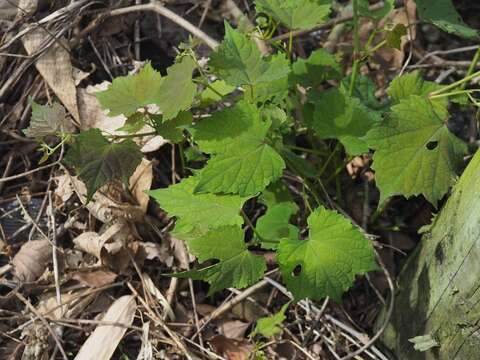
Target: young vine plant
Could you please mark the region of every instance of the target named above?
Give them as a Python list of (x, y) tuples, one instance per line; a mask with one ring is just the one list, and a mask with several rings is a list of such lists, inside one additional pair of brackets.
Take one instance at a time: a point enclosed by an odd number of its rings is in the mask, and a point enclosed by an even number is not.
[[(346, 75), (341, 57), (322, 49), (314, 50), (308, 58), (295, 58), (292, 51), (293, 31), (309, 29), (327, 21), (332, 10), (331, 0), (255, 0), (259, 26), (247, 33), (225, 22), (225, 38), (210, 55), (206, 66), (195, 55), (196, 42), (186, 44), (164, 77), (147, 62), (137, 74), (115, 78), (108, 89), (95, 95), (109, 116), (123, 115), (128, 119), (121, 129), (128, 135), (114, 136), (93, 128), (75, 135), (62, 105), (44, 106), (33, 103), (32, 119), (26, 135), (39, 138), (54, 134), (62, 140), (53, 148), (43, 142), (44, 160), (65, 143), (69, 146), (64, 162), (74, 170), (87, 187), (89, 202), (97, 190), (112, 180), (127, 182), (143, 156), (134, 138), (153, 134), (160, 135), (178, 148), (186, 177), (179, 182), (148, 193), (168, 215), (177, 219), (172, 234), (185, 242), (200, 264), (197, 269), (171, 275), (207, 281), (210, 294), (229, 287), (244, 288), (262, 279), (268, 267), (262, 251), (274, 251), (285, 284), (296, 300), (304, 298), (319, 299), (329, 297), (338, 301), (357, 276), (379, 268), (372, 243), (361, 229), (317, 193), (325, 176), (325, 170), (334, 153), (343, 152), (347, 158), (373, 152), (373, 167), (381, 205), (396, 194), (408, 197), (422, 195), (435, 206), (455, 182), (467, 150), (466, 144), (448, 129), (449, 103), (453, 101), (465, 106), (478, 104), (464, 84), (478, 75), (471, 69), (465, 78), (446, 87), (424, 80), (420, 72), (407, 73), (394, 79), (387, 90), (388, 98), (381, 102), (375, 96), (376, 88), (372, 80), (359, 74), (359, 69), (380, 47), (400, 47), (400, 39), (410, 31), (403, 24), (374, 30), (371, 39), (381, 39), (378, 43), (361, 46), (358, 33), (360, 19), (367, 16), (377, 23), (394, 9), (394, 0), (386, 0), (372, 11), (367, 0), (353, 0), (353, 64), (351, 73)], [(477, 39), (479, 33), (462, 22), (450, 0), (416, 0), (420, 18), (458, 36)], [(303, 189), (303, 201), (294, 201), (284, 181), (287, 175)], [(287, 28), (291, 35), (285, 43), (269, 39), (278, 27)], [(267, 211), (254, 220), (247, 215), (246, 208), (261, 204)], [(268, 55), (260, 52), (254, 37), (270, 43), (272, 50)], [(295, 141), (299, 136), (310, 139), (311, 148), (298, 148)], [(303, 153), (315, 154), (321, 161), (313, 164), (304, 160)], [(327, 141), (337, 143), (335, 149), (318, 145)], [(152, 129), (147, 133), (139, 133), (146, 125)]]

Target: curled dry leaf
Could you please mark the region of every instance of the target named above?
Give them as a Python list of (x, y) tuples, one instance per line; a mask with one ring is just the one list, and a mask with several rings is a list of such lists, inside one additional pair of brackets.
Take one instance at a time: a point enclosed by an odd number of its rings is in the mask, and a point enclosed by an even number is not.
[(141, 210), (146, 213), (149, 200), (149, 196), (146, 192), (146, 190), (150, 190), (152, 184), (153, 174), (153, 169), (152, 162), (142, 158), (142, 161), (136, 169), (132, 175), (129, 180), (129, 185), (130, 191), (136, 200)]
[(109, 360), (123, 337), (128, 328), (133, 322), (136, 309), (136, 302), (134, 297), (129, 294), (118, 299), (112, 304), (101, 321), (117, 323), (125, 326), (102, 325), (98, 326), (82, 346), (74, 360)]
[(228, 320), (226, 321), (222, 321), (218, 327), (219, 333), (223, 335), (228, 338), (240, 340), (244, 339), (246, 331), (250, 325), (250, 322), (245, 322), (238, 320)]
[(228, 360), (245, 360), (249, 359), (254, 349), (254, 346), (246, 340), (237, 340), (226, 337), (222, 335), (213, 336), (209, 341), (212, 346), (217, 354), (224, 357)]
[(77, 124), (80, 124), (80, 119), (77, 101), (77, 92), (73, 75), (73, 69), (68, 51), (68, 42), (63, 38), (57, 39), (53, 39), (49, 33), (41, 27), (37, 27), (34, 31), (29, 32), (22, 37), (22, 41), (28, 55), (32, 55), (42, 50), (43, 47), (51, 42), (48, 48), (36, 61), (35, 66), (50, 87), (71, 114)]
[(143, 273), (142, 275), (143, 279), (143, 283), (145, 288), (151, 295), (157, 299), (170, 319), (171, 321), (175, 321), (175, 315), (168, 301), (158, 288), (156, 287), (154, 283), (148, 275), (149, 274)]
[(106, 270), (98, 269), (100, 270), (90, 270), (80, 270), (76, 272), (72, 275), (72, 278), (78, 281), (82, 284), (91, 287), (95, 288), (104, 286), (113, 282), (117, 276), (114, 272)]
[(35, 241), (30, 241), (25, 243), (14, 257), (12, 261), (13, 271), (16, 277), (21, 281), (30, 282), (37, 280), (44, 272), (48, 265), (52, 260), (52, 247), (48, 240), (37, 240)]
[(116, 234), (125, 229), (125, 224), (121, 223), (117, 223), (110, 226), (104, 233), (100, 235), (95, 232), (85, 232), (76, 237), (73, 241), (76, 247), (85, 252), (97, 257), (97, 259), (101, 260), (105, 257), (104, 250), (113, 253), (118, 252), (118, 250), (122, 248), (123, 244), (113, 244), (116, 242), (110, 242), (108, 248), (106, 246), (107, 244)]

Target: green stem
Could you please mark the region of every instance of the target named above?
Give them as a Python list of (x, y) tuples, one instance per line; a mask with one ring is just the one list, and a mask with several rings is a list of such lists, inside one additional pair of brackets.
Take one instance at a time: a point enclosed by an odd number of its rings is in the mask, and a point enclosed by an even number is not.
[(324, 155), (327, 153), (316, 150), (292, 145), (290, 145), (284, 144), (285, 147), (291, 150), (295, 150), (303, 152), (309, 153), (320, 156)]
[(138, 137), (143, 137), (148, 136), (157, 135), (157, 132), (155, 131), (151, 131), (153, 132), (143, 133), (134, 134), (116, 135), (106, 135), (114, 139), (135, 138)]
[[(469, 67), (467, 72), (467, 76), (472, 75), (480, 59), (480, 48), (478, 48), (475, 54)], [(460, 88), (461, 90), (465, 89), (465, 88), (467, 84), (465, 83), (463, 83)]]
[(242, 208), (241, 212), (244, 219), (248, 227), (250, 227), (253, 231), (257, 238), (261, 241), (263, 241), (262, 237), (260, 236), (255, 227)]
[(468, 89), (466, 90), (459, 90), (441, 94), (435, 95), (430, 95), (429, 99), (436, 99), (446, 97), (454, 96), (462, 94), (469, 94), (473, 92), (479, 92), (480, 90), (480, 89)]
[(465, 83), (467, 83), (473, 79), (480, 76), (480, 71), (477, 71), (449, 85), (443, 87), (437, 90), (432, 92), (429, 95), (429, 99), (430, 97), (445, 93), (452, 89), (454, 89), (461, 85)]
[(358, 0), (352, 0), (353, 10), (354, 37), (354, 48), (353, 59), (354, 59), (353, 63), (351, 81), (349, 91), (350, 96), (352, 96), (354, 91), (355, 85), (357, 78), (360, 65), (360, 44), (359, 25), (358, 4)]
[(388, 43), (387, 42), (386, 40), (385, 40), (383, 40), (380, 42), (372, 48), (368, 50), (368, 54), (366, 54), (363, 58), (363, 59), (367, 59), (366, 58), (374, 53)]
[(292, 62), (292, 57), (293, 41), (293, 33), (291, 30), (289, 34), (288, 52), (288, 57)]

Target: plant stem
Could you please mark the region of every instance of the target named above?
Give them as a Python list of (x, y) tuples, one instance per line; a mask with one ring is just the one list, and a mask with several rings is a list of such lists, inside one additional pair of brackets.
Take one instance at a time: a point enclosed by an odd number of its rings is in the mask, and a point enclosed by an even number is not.
[(436, 95), (430, 95), (429, 99), (436, 99), (446, 97), (454, 96), (462, 94), (469, 94), (473, 92), (479, 92), (480, 90), (480, 89), (469, 89), (465, 90), (458, 90), (446, 93), (444, 93)]
[(359, 27), (358, 4), (358, 0), (352, 0), (353, 10), (354, 37), (353, 67), (352, 68), (351, 81), (349, 91), (350, 96), (353, 95), (354, 90), (357, 77), (360, 65), (360, 44)]
[(291, 30), (289, 33), (288, 54), (288, 57), (291, 62), (292, 60), (292, 56), (293, 40), (293, 33)]
[(306, 148), (292, 145), (284, 144), (285, 147), (291, 150), (295, 150), (303, 152), (309, 153), (320, 156), (325, 155), (326, 155), (326, 153), (313, 149)]
[(480, 71), (477, 71), (451, 84), (434, 91), (429, 94), (429, 98), (433, 98), (431, 97), (434, 96), (445, 93), (446, 92), (472, 80), (473, 79), (480, 76)]
[[(480, 48), (478, 48), (475, 54), (469, 67), (467, 72), (467, 76), (472, 75), (480, 59)], [(461, 90), (465, 89), (465, 88), (467, 84), (465, 83), (463, 83), (460, 87)]]
[(131, 138), (142, 137), (148, 136), (157, 135), (157, 132), (155, 131), (151, 131), (153, 132), (143, 133), (134, 134), (116, 135), (108, 135), (108, 137), (115, 139)]

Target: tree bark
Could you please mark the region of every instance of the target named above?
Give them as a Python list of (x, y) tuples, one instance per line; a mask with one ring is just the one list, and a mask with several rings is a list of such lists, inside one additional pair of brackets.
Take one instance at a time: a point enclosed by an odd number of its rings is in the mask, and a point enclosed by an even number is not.
[[(400, 277), (394, 312), (389, 324), (383, 336), (383, 342), (400, 360), (435, 359), (461, 360), (480, 359), (480, 353), (480, 152), (477, 152), (454, 188), (452, 194), (423, 237), (418, 247), (406, 263)], [(424, 351), (417, 351), (408, 339), (429, 334), (439, 345)], [(382, 323), (382, 315), (378, 323)]]

